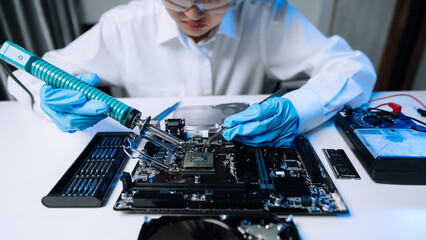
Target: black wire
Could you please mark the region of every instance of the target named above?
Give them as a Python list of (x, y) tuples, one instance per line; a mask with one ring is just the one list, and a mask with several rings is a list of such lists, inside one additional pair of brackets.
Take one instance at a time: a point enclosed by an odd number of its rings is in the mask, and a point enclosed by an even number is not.
[[(400, 117), (407, 119), (415, 121), (422, 124), (426, 126), (426, 123), (419, 120), (415, 118), (411, 117), (408, 116), (403, 114), (399, 114), (395, 113), (380, 109), (372, 108), (368, 108), (367, 111), (373, 111), (371, 110), (379, 111), (385, 113), (386, 113), (395, 117), (399, 117), (402, 118)], [(415, 130), (417, 130), (416, 128)], [(420, 131), (422, 131), (421, 129)]]
[(4, 61), (4, 60), (0, 58), (0, 61), (2, 66), (10, 77), (21, 87), (28, 93), (31, 99), (31, 107), (33, 108), (35, 102), (33, 94), (20, 82), (8, 67)]
[(426, 130), (422, 130), (417, 128), (414, 126), (412, 126), (411, 129), (421, 132), (426, 133)]

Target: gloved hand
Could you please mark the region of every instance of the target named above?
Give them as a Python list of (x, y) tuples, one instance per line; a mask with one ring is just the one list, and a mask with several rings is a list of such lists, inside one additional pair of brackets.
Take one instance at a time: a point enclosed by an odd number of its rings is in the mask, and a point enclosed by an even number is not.
[[(97, 100), (88, 100), (84, 94), (77, 91), (65, 89), (56, 89), (46, 84), (42, 86), (40, 93), (40, 105), (42, 110), (50, 117), (60, 130), (71, 133), (79, 130), (83, 130), (90, 127), (107, 117), (106, 113), (109, 111), (109, 106), (104, 102)], [(92, 73), (80, 75), (76, 77), (86, 82), (95, 88), (99, 83), (99, 79), (97, 75)]]
[(222, 133), (223, 137), (229, 141), (233, 139), (246, 145), (253, 146), (263, 146), (281, 148), (286, 148), (290, 146), (297, 134), (298, 124), (298, 115), (291, 101), (286, 98), (280, 97), (273, 97), (260, 104), (256, 103), (252, 105), (244, 111), (230, 116), (226, 118), (223, 125), (226, 129)]

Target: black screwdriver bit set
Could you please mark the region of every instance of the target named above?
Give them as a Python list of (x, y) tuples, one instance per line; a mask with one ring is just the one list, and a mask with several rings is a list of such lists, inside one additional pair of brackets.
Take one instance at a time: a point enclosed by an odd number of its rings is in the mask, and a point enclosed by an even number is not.
[(131, 132), (102, 132), (96, 134), (83, 151), (49, 193), (47, 196), (43, 197), (42, 202), (46, 207), (100, 207), (104, 205), (112, 189), (112, 185), (118, 180), (117, 177), (124, 167), (128, 159), (123, 147), (124, 144), (128, 145), (130, 144), (138, 146), (139, 142), (129, 138)]

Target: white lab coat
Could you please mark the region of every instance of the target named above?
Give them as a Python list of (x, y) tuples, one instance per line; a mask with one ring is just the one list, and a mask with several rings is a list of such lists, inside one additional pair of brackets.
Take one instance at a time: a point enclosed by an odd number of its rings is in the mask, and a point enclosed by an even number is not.
[[(313, 128), (330, 118), (345, 104), (350, 104), (355, 107), (365, 103), (370, 97), (376, 78), (375, 70), (367, 57), (359, 51), (353, 51), (343, 39), (337, 36), (327, 38), (316, 29), (301, 13), (288, 3), (277, 0), (246, 0), (238, 7), (226, 15), (214, 36), (197, 44), (182, 34), (163, 6), (152, 0), (139, 0), (113, 9), (104, 14), (95, 26), (63, 49), (46, 53), (43, 58), (71, 74), (79, 74), (87, 72), (97, 73), (104, 82), (124, 87), (131, 97), (192, 96), (252, 94), (259, 94), (270, 84), (270, 80), (284, 81), (298, 77), (302, 72), (310, 76), (309, 81), (299, 89), (288, 93), (284, 96), (291, 100), (300, 116), (299, 132), (304, 132)], [(22, 72), (17, 75), (33, 93), (36, 99), (35, 109), (39, 109), (38, 91), (43, 83)], [(9, 81), (9, 90), (19, 101), (29, 102), (27, 94), (12, 81)]]

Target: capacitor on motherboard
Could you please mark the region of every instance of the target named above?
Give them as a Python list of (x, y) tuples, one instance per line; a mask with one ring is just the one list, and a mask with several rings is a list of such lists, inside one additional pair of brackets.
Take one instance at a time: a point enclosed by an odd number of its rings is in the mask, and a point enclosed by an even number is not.
[(280, 197), (276, 197), (274, 201), (274, 205), (278, 207), (279, 206), (281, 206), (282, 202), (282, 198)]
[(201, 176), (199, 175), (195, 175), (195, 181), (193, 181), (197, 184), (201, 183)]

